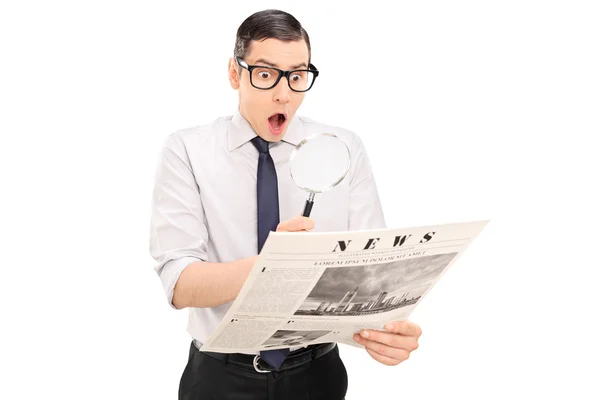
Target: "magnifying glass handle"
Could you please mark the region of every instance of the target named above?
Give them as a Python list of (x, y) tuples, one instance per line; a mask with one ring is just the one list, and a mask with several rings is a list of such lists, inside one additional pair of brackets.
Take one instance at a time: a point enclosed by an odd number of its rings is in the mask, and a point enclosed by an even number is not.
[(305, 204), (305, 207), (302, 216), (307, 217), (309, 217), (314, 203), (315, 192), (311, 192)]
[(307, 200), (305, 204), (305, 207), (302, 216), (307, 217), (309, 217), (313, 206), (314, 202), (310, 200)]

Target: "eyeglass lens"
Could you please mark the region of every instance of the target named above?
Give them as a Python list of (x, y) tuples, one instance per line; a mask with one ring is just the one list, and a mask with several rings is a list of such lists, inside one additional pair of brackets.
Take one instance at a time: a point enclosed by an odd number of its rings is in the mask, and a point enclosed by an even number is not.
[[(251, 77), (253, 86), (263, 89), (267, 89), (273, 87), (279, 75), (279, 71), (266, 67), (253, 68)], [(304, 71), (300, 70), (298, 71), (294, 71), (289, 74), (288, 79), (290, 87), (294, 90), (303, 91), (311, 87), (314, 77), (314, 73), (310, 71)]]

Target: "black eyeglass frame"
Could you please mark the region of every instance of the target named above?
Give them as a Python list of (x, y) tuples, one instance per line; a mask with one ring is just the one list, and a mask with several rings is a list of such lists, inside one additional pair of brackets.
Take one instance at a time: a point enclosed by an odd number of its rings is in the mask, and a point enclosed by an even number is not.
[[(315, 66), (311, 63), (309, 63), (309, 69), (300, 69), (285, 71), (274, 67), (263, 65), (249, 65), (239, 57), (235, 57), (237, 63), (240, 67), (248, 70), (250, 79), (252, 86), (260, 90), (269, 90), (277, 86), (282, 77), (285, 76), (289, 87), (292, 91), (297, 92), (306, 92), (310, 90), (314, 84), (319, 74), (319, 72)], [(278, 76), (274, 84), (268, 88), (264, 88), (255, 86), (252, 80), (252, 71), (257, 68), (265, 68), (277, 71), (278, 72)], [(314, 74), (314, 78), (308, 88), (304, 90), (297, 90), (292, 87), (288, 77), (294, 72), (310, 72)]]

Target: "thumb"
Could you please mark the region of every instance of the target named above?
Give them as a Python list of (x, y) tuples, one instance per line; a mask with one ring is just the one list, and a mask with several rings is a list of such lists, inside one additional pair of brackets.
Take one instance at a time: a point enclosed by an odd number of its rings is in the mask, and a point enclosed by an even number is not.
[(278, 226), (276, 232), (294, 232), (306, 230), (312, 230), (314, 227), (314, 221), (308, 217), (298, 216), (282, 222)]

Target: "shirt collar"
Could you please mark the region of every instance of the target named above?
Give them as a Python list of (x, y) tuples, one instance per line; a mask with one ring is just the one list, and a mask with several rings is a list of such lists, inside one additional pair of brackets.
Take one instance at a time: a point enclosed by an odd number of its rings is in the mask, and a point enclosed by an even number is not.
[[(237, 108), (228, 124), (227, 135), (228, 150), (231, 151), (239, 147), (254, 138), (256, 134), (249, 122), (242, 116), (238, 108)], [(284, 137), (280, 141), (296, 146), (305, 138), (306, 134), (302, 121), (295, 115), (290, 122)]]

